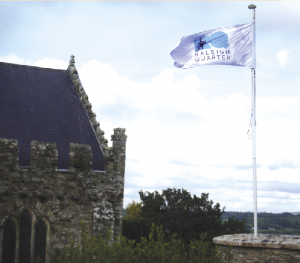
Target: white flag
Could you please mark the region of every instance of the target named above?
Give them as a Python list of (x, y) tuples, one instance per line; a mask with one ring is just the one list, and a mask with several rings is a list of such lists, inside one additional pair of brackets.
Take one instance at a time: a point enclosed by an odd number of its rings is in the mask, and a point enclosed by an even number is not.
[(174, 60), (174, 65), (179, 68), (190, 68), (195, 66), (210, 65), (229, 65), (236, 66), (253, 67), (252, 46), (252, 24), (243, 24), (241, 25), (231, 26), (214, 29), (202, 32), (189, 36), (183, 37), (178, 45), (171, 53), (171, 55)]

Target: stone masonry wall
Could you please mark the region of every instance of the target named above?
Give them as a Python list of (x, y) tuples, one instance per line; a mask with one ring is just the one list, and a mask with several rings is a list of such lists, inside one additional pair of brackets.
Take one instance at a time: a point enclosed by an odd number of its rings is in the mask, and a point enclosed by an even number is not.
[(300, 236), (269, 235), (260, 234), (256, 237), (252, 234), (235, 234), (231, 235), (225, 235), (213, 238), (213, 243), (217, 245), (220, 252), (230, 245), (232, 246), (232, 253), (234, 257), (233, 262), (238, 263), (300, 263)]
[[(232, 252), (234, 258), (233, 262), (236, 263), (300, 263), (300, 251), (298, 250), (281, 249), (263, 248), (253, 248), (237, 247), (233, 247)], [(227, 246), (218, 245), (218, 250), (221, 251), (228, 247)]]
[[(55, 143), (40, 142), (32, 141), (31, 146), (31, 161), (29, 167), (22, 167), (18, 165), (18, 144), (16, 140), (8, 139), (0, 139), (0, 232), (3, 236), (3, 224), (7, 218), (13, 218), (18, 224), (22, 211), (27, 208), (32, 215), (33, 224), (43, 217), (48, 226), (46, 263), (49, 261), (49, 255), (54, 249), (63, 247), (69, 243), (72, 237), (78, 245), (80, 241), (80, 219), (87, 225), (88, 234), (99, 234), (105, 237), (107, 230), (111, 228), (113, 241), (122, 231), (122, 211), (123, 207), (126, 140), (125, 129), (117, 128), (113, 137), (113, 147), (105, 147), (105, 171), (92, 171), (92, 155), (90, 145), (70, 144), (70, 170), (58, 170), (57, 166), (59, 155)], [(0, 238), (0, 256), (2, 253), (2, 238)], [(123, 137), (117, 135), (121, 133)], [(18, 246), (16, 253), (18, 255)]]
[(113, 205), (113, 208), (115, 216), (115, 236), (118, 236), (122, 231), (123, 208), (124, 186), (125, 171), (126, 149), (126, 141), (127, 137), (125, 134), (125, 129), (119, 128), (114, 129), (114, 133), (111, 137), (113, 142), (113, 147), (105, 147), (105, 150), (107, 158), (105, 159), (104, 168), (105, 170), (110, 172), (112, 176), (113, 181), (113, 185), (115, 201)]

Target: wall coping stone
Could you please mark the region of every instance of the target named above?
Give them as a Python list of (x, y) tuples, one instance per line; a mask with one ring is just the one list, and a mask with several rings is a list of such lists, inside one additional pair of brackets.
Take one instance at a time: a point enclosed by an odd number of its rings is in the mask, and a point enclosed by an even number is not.
[(300, 250), (300, 235), (293, 235), (289, 236), (285, 235), (276, 235), (258, 234), (257, 237), (254, 237), (254, 234), (233, 234), (231, 235), (225, 235), (213, 238), (213, 243), (219, 245), (229, 245), (243, 247), (263, 248), (267, 248), (280, 249), (280, 248), (296, 250)]

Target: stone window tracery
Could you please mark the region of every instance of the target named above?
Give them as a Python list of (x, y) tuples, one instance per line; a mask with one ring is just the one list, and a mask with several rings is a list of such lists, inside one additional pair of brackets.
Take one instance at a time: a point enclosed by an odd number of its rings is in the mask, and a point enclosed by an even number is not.
[(14, 221), (12, 219), (8, 219), (4, 224), (3, 233), (3, 245), (2, 262), (5, 263), (13, 263), (15, 262), (15, 258), (16, 240), (16, 225)]
[(43, 220), (39, 220), (35, 228), (35, 242), (34, 249), (35, 247), (34, 255), (34, 259), (36, 263), (37, 261), (38, 256), (42, 261), (43, 262), (45, 262), (46, 252), (46, 244), (47, 230), (47, 226)]
[(20, 215), (18, 220), (10, 217), (4, 221), (3, 228), (2, 251), (2, 263), (24, 263), (37, 262), (37, 258), (40, 258), (42, 263), (46, 262), (47, 239), (49, 224), (46, 219), (42, 219), (36, 220), (35, 215), (31, 209), (26, 208)]
[(32, 217), (30, 212), (26, 209), (21, 215), (20, 222), (20, 232), (19, 251), (19, 263), (30, 263), (31, 245), (31, 239), (32, 221)]

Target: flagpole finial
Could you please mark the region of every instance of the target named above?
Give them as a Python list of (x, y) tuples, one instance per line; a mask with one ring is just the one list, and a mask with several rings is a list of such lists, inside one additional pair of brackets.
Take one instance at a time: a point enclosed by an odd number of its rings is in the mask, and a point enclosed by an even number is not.
[(250, 9), (255, 9), (256, 7), (256, 6), (252, 4), (247, 7)]

